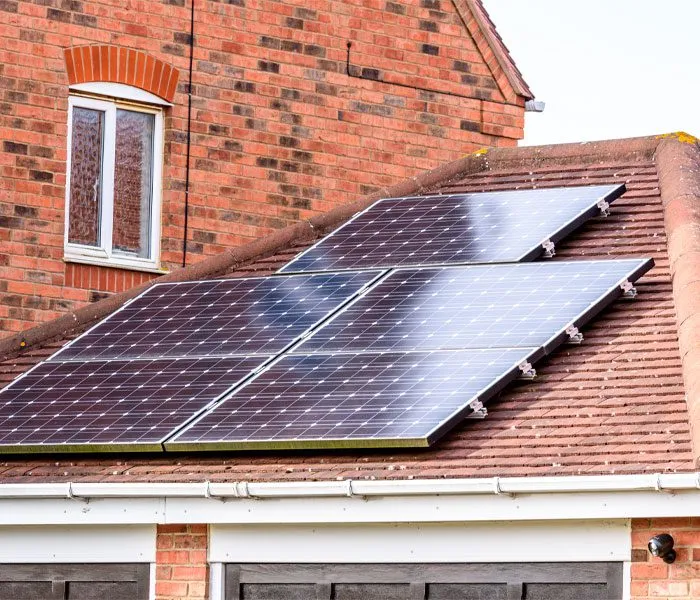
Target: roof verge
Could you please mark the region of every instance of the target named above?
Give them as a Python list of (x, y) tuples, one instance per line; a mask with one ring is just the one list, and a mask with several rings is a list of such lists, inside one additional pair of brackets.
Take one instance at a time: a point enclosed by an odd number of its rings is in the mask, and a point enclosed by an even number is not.
[(679, 342), (690, 425), (693, 457), (696, 465), (700, 465), (700, 145), (693, 137), (682, 134), (662, 139), (655, 154), (666, 230), (674, 300), (677, 315)]

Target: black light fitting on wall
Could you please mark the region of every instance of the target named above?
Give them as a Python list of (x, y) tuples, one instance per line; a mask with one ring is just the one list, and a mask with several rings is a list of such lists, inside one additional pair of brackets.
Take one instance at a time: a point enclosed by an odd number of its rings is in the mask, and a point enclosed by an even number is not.
[(674, 538), (669, 534), (664, 533), (655, 536), (650, 539), (648, 543), (648, 548), (652, 556), (661, 558), (665, 563), (670, 564), (674, 562), (676, 558), (676, 551), (673, 549), (674, 545)]

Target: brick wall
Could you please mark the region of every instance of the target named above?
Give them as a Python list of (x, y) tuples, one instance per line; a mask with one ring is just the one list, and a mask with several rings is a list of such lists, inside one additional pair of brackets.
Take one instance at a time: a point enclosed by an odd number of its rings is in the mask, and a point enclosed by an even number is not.
[[(484, 146), (514, 145), (523, 133), (524, 98), (516, 96), (464, 1), (450, 0), (209, 0), (196, 3), (193, 87), (188, 262), (194, 262), (390, 184)], [(179, 83), (171, 89), (173, 106), (166, 109), (162, 222), (162, 257), (166, 268), (178, 267), (183, 257), (190, 3), (183, 0), (143, 0), (135, 10), (120, 0), (0, 0), (0, 334), (23, 329), (95, 299), (101, 293), (129, 288), (135, 276), (127, 270), (98, 276), (90, 282), (112, 277), (109, 286), (95, 286), (63, 261), (68, 79), (64, 50), (80, 46), (105, 45), (114, 57), (144, 52), (145, 68), (177, 69)], [(347, 41), (352, 41), (353, 72), (367, 79), (346, 75)], [(163, 76), (148, 88), (156, 92), (168, 89)]]
[[(700, 598), (700, 518), (683, 518), (651, 519), (633, 519), (632, 524), (632, 535), (631, 596), (632, 600), (660, 600), (666, 598), (676, 600), (687, 600)], [(658, 558), (652, 558), (647, 549), (647, 544), (650, 538), (661, 533), (669, 533), (674, 537), (677, 560), (669, 566)]]
[(208, 536), (207, 525), (157, 525), (156, 580), (156, 600), (206, 600), (208, 596), (208, 569), (207, 558)]

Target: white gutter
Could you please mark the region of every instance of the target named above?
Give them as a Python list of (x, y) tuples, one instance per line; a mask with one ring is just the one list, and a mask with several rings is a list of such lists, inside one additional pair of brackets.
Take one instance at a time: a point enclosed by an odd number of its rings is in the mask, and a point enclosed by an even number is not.
[(421, 480), (351, 480), (318, 482), (146, 483), (71, 483), (0, 484), (0, 527), (22, 525), (108, 525), (170, 523), (174, 524), (205, 523), (220, 525), (315, 524), (448, 523), (553, 520), (588, 520), (700, 516), (700, 473), (672, 474)]
[(461, 479), (387, 480), (350, 480), (311, 482), (151, 483), (82, 483), (76, 482), (60, 483), (0, 484), (0, 499), (71, 499), (80, 500), (110, 498), (166, 498), (245, 499), (359, 497), (433, 496), (456, 495), (505, 495), (595, 492), (609, 493), (643, 491), (669, 492), (687, 490), (700, 490), (700, 472), (672, 474), (579, 476)]

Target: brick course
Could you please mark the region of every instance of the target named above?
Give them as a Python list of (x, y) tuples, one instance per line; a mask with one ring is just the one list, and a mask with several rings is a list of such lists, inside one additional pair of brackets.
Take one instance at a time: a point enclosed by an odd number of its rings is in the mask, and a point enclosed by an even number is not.
[[(523, 135), (524, 97), (515, 93), (476, 20), (469, 17), (469, 3), (444, 0), (371, 1), (347, 0), (242, 0), (226, 3), (210, 0), (196, 4), (187, 262), (194, 262), (364, 195), (484, 146), (512, 146)], [(115, 269), (85, 268), (63, 263), (68, 84), (96, 80), (133, 83), (174, 102), (165, 112), (161, 257), (165, 268), (176, 268), (183, 260), (190, 21), (190, 3), (147, 0), (136, 10), (117, 0), (59, 2), (33, 1), (0, 3), (0, 307), (0, 334), (22, 330), (113, 291), (123, 289), (145, 276)], [(109, 284), (85, 286), (83, 272), (101, 271), (93, 281), (110, 280)], [(346, 75), (347, 41), (352, 42), (351, 57), (354, 77)]]
[(156, 600), (206, 600), (208, 596), (208, 565), (207, 561), (208, 533), (208, 525), (158, 525), (156, 544)]
[[(696, 517), (676, 518), (633, 519), (632, 528), (631, 600), (689, 600), (700, 597), (700, 518)], [(661, 533), (669, 533), (674, 537), (677, 560), (672, 564), (668, 565), (659, 558), (652, 558), (647, 549), (647, 544), (650, 538)]]

